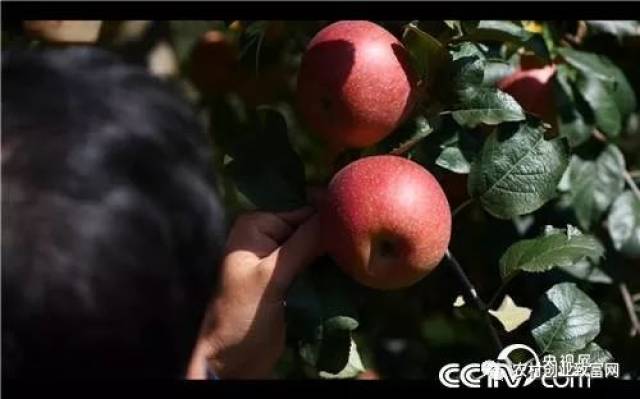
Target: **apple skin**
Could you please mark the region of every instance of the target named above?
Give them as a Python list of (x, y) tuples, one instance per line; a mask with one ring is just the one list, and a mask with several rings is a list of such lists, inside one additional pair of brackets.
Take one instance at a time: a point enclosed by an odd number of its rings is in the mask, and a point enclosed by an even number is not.
[(556, 71), (555, 65), (549, 65), (539, 68), (521, 68), (499, 81), (497, 85), (499, 89), (509, 94), (522, 106), (524, 110), (539, 117), (545, 122), (553, 126), (557, 125), (556, 120), (557, 115), (553, 92), (553, 77)]
[(320, 208), (321, 232), (323, 243), (328, 253), (345, 273), (364, 286), (381, 290), (401, 289), (414, 284), (432, 271), (443, 258), (450, 240), (452, 219), (449, 205), (446, 196), (435, 177), (421, 166), (405, 158), (389, 155), (382, 155), (361, 158), (343, 168), (332, 179)]
[(332, 145), (339, 148), (361, 148), (372, 145), (389, 135), (411, 112), (415, 104), (417, 79), (409, 63), (409, 55), (404, 46), (390, 33), (378, 25), (368, 21), (341, 21), (332, 24), (319, 31), (309, 44), (301, 62), (297, 87), (297, 103), (302, 116), (312, 129)]

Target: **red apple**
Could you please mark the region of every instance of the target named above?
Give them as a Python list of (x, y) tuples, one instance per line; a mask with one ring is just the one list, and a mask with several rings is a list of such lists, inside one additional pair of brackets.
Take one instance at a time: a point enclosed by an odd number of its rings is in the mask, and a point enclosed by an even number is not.
[(302, 60), (298, 78), (297, 99), (302, 116), (312, 129), (334, 146), (348, 148), (362, 148), (376, 143), (392, 132), (410, 113), (415, 103), (417, 79), (409, 64), (409, 55), (404, 46), (390, 33), (378, 25), (365, 21), (340, 21), (326, 27), (316, 34), (309, 44)]
[(511, 95), (522, 107), (526, 111), (539, 117), (544, 121), (552, 126), (556, 124), (556, 112), (553, 91), (553, 76), (556, 70), (555, 65), (549, 65), (539, 68), (533, 68), (527, 69), (521, 68), (498, 82), (498, 88)]
[(399, 156), (383, 155), (362, 158), (348, 165), (337, 173), (330, 183), (320, 211), (322, 238), (328, 253), (344, 271), (359, 283), (372, 288), (383, 290), (400, 289), (414, 284), (432, 271), (441, 261), (449, 244), (451, 232), (451, 217), (450, 208), (445, 194), (434, 176), (418, 164)]

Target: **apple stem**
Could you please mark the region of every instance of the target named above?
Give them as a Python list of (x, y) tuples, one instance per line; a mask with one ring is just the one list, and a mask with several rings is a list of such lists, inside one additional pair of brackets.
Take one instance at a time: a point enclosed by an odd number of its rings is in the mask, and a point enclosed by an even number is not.
[(495, 344), (499, 351), (503, 350), (503, 345), (499, 337), (499, 335), (491, 321), (488, 311), (488, 306), (479, 296), (477, 291), (468, 277), (460, 264), (448, 249), (445, 254), (446, 258), (448, 259), (454, 270), (470, 294), (479, 310), (483, 313), (484, 318)]

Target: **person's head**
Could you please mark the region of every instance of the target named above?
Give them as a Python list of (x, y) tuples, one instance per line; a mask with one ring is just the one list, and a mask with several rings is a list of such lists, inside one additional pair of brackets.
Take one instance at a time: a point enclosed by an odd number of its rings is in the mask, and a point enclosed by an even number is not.
[(8, 52), (2, 54), (2, 365), (4, 377), (72, 376), (121, 376), (180, 377), (185, 370), (213, 287), (224, 240), (223, 212), (217, 198), (209, 143), (191, 108), (178, 94), (142, 69), (127, 65), (105, 51), (88, 48)]

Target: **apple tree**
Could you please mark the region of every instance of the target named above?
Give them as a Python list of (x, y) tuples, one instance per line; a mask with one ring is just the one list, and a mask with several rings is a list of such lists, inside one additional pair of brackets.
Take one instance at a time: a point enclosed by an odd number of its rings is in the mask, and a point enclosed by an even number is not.
[[(640, 193), (638, 189), (638, 121), (636, 64), (620, 54), (610, 54), (602, 43), (612, 43), (611, 48), (638, 48), (637, 23), (588, 21), (551, 23), (531, 21), (375, 21), (398, 38), (409, 55), (410, 71), (416, 78), (416, 99), (407, 117), (383, 137), (365, 145), (337, 146), (331, 135), (316, 134), (318, 123), (300, 111), (299, 75), (314, 36), (331, 22), (284, 24), (289, 40), (282, 37), (275, 62), (267, 57), (269, 22), (252, 22), (240, 36), (245, 56), (240, 58), (259, 78), (268, 79), (270, 68), (291, 68), (289, 92), (276, 94), (255, 107), (234, 97), (243, 93), (231, 90), (226, 97), (208, 97), (213, 140), (225, 158), (220, 164), (226, 179), (226, 197), (241, 209), (288, 209), (305, 203), (308, 187), (327, 187), (335, 173), (360, 158), (389, 154), (408, 158), (436, 176), (447, 195), (453, 217), (453, 230), (447, 255), (435, 271), (409, 287), (383, 291), (365, 286), (341, 271), (335, 256), (325, 256), (298, 278), (287, 299), (289, 350), (281, 365), (281, 375), (329, 378), (351, 378), (373, 371), (384, 377), (433, 377), (444, 363), (491, 359), (508, 343), (525, 342), (543, 354), (589, 353), (621, 362), (628, 374), (638, 373), (638, 364), (627, 354), (638, 347), (638, 290), (640, 239)], [(330, 74), (345, 67), (339, 57), (326, 48), (310, 57), (317, 63), (314, 84), (322, 86), (322, 70)], [(346, 70), (363, 74), (375, 87), (376, 72), (366, 76), (367, 68), (375, 70), (387, 60), (358, 58), (357, 50)], [(327, 101), (349, 102), (348, 93), (327, 89)], [(380, 92), (374, 99), (389, 114), (395, 105)], [(370, 185), (370, 196), (380, 195), (384, 188)], [(324, 116), (322, 124), (336, 123), (332, 114)], [(342, 77), (343, 86), (359, 76)], [(342, 126), (336, 134), (348, 135), (348, 127)], [(361, 103), (349, 112), (365, 112)], [(394, 209), (377, 209), (381, 217)], [(303, 101), (314, 94), (305, 89)], [(354, 119), (371, 116), (349, 114)]]
[[(374, 21), (354, 39), (355, 27), (336, 31), (322, 40), (316, 36), (335, 21), (174, 21), (135, 30), (139, 21), (105, 22), (95, 43), (123, 53), (135, 62), (146, 63), (152, 72), (179, 85), (193, 101), (209, 131), (217, 159), (219, 190), (231, 221), (239, 213), (256, 209), (278, 211), (296, 208), (322, 197), (338, 172), (364, 158), (391, 155), (409, 160), (436, 179), (450, 208), (435, 215), (397, 212), (392, 198), (374, 210), (383, 219), (397, 214), (398, 222), (432, 226), (413, 238), (418, 244), (448, 235), (436, 263), (408, 285), (384, 290), (366, 285), (346, 272), (345, 258), (328, 252), (300, 275), (287, 296), (288, 346), (276, 372), (280, 378), (437, 378), (439, 368), (450, 362), (466, 363), (493, 359), (506, 344), (525, 343), (541, 354), (583, 353), (619, 362), (624, 376), (640, 378), (640, 125), (637, 95), (640, 91), (640, 23), (636, 21)], [(363, 204), (386, 193), (384, 185), (354, 181)], [(429, 222), (443, 215), (451, 221), (450, 233)], [(386, 51), (369, 51), (374, 40), (384, 40)], [(42, 34), (33, 45), (47, 45)]]

